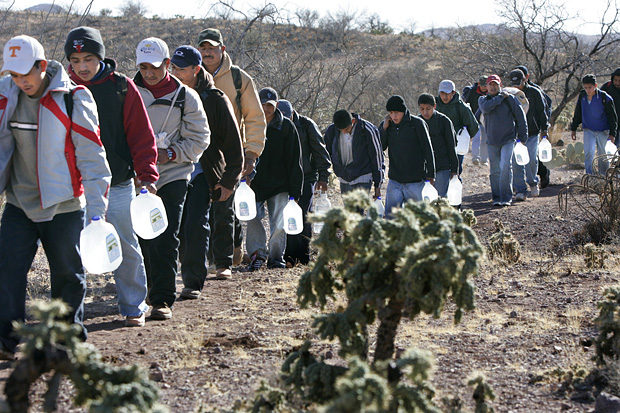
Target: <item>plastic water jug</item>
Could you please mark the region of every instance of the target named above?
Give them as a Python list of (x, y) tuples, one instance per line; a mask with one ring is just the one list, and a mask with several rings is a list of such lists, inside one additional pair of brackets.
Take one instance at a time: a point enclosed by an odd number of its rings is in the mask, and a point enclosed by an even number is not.
[(422, 190), (422, 199), (425, 201), (430, 202), (438, 198), (438, 193), (434, 186), (431, 184), (429, 180), (426, 180), (424, 186)]
[(605, 146), (605, 151), (607, 155), (615, 155), (617, 148), (615, 144), (609, 139), (608, 139)]
[(385, 207), (381, 197), (379, 195), (374, 202), (373, 205), (377, 210), (378, 213), (380, 217), (383, 217), (385, 213)]
[(287, 234), (294, 235), (301, 233), (303, 229), (303, 213), (301, 207), (295, 202), (294, 197), (289, 197), (289, 201), (283, 210), (284, 226), (285, 231)]
[[(327, 197), (327, 192), (321, 191), (318, 198), (314, 203), (314, 214), (319, 216), (323, 215), (328, 212), (331, 207), (331, 203)], [(313, 230), (315, 234), (320, 233), (324, 225), (324, 222), (313, 222)]]
[(540, 142), (538, 148), (538, 152), (539, 160), (542, 162), (548, 162), (552, 160), (552, 146), (547, 137), (543, 137), (543, 138)]
[(256, 200), (254, 191), (248, 186), (245, 179), (242, 179), (236, 191), (235, 190), (234, 203), (235, 213), (237, 218), (242, 221), (248, 221), (256, 217)]
[(89, 273), (96, 274), (101, 274), (113, 271), (118, 268), (122, 261), (122, 251), (118, 235), (113, 225), (100, 218), (99, 216), (94, 216), (90, 224), (80, 232), (80, 251), (82, 263), (85, 268)]
[(457, 133), (457, 142), (456, 151), (458, 155), (463, 155), (467, 154), (469, 150), (470, 135), (465, 126)]
[(160, 197), (151, 193), (143, 187), (138, 196), (130, 203), (130, 211), (132, 226), (136, 234), (143, 239), (149, 240), (155, 238), (165, 231), (168, 225), (166, 210)]
[(517, 140), (513, 152), (515, 156), (516, 162), (519, 165), (524, 165), (528, 164), (530, 160), (528, 151), (526, 146), (519, 140)]
[(447, 192), (447, 198), (450, 205), (457, 206), (462, 204), (462, 193), (463, 187), (461, 182), (457, 175), (455, 175), (450, 180)]

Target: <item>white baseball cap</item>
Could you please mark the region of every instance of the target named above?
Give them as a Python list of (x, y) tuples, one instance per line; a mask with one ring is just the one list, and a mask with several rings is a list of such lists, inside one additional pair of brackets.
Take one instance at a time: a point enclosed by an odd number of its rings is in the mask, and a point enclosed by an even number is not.
[(149, 63), (157, 67), (161, 66), (164, 60), (171, 58), (167, 44), (163, 40), (153, 37), (142, 40), (138, 45), (136, 51), (136, 67), (142, 63)]
[(11, 38), (5, 45), (3, 55), (3, 66), (0, 72), (3, 76), (8, 70), (22, 75), (28, 74), (32, 69), (36, 61), (42, 60), (46, 60), (43, 47), (37, 40), (29, 36), (23, 35)]
[(456, 90), (455, 87), (455, 83), (450, 80), (444, 80), (440, 82), (438, 90), (439, 92), (450, 93)]

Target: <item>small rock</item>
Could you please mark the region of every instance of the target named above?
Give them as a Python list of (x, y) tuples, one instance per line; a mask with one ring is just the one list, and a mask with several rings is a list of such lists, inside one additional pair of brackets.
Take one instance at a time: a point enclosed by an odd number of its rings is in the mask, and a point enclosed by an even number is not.
[(563, 351), (562, 347), (558, 346), (553, 346), (554, 353), (559, 353)]
[(154, 381), (157, 382), (163, 382), (165, 381), (163, 369), (159, 368), (149, 373), (149, 378)]
[(600, 413), (615, 413), (620, 411), (620, 398), (612, 395), (605, 392), (602, 392), (596, 399), (595, 412)]
[(137, 352), (137, 354), (144, 355), (146, 354), (146, 349), (144, 348), (140, 348)]
[(228, 369), (231, 367), (229, 366), (228, 365), (224, 363), (220, 363), (218, 366), (219, 368), (224, 369)]
[(509, 318), (517, 318), (518, 316), (517, 312), (513, 310), (513, 311), (510, 312)]
[(277, 288), (276, 291), (277, 293), (281, 293), (284, 291), (280, 288)]

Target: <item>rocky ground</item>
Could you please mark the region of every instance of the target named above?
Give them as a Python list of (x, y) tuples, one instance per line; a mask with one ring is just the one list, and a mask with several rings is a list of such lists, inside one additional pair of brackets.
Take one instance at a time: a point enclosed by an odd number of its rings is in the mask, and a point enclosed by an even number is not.
[[(486, 258), (476, 282), (477, 310), (465, 315), (461, 324), (454, 327), (449, 309), (440, 320), (425, 316), (402, 323), (397, 338), (398, 348), (419, 347), (431, 350), (435, 358), (434, 384), (437, 390), (436, 400), (446, 397), (460, 397), (465, 411), (473, 411), (472, 389), (464, 383), (474, 373), (483, 372), (498, 395), (492, 406), (500, 412), (557, 411), (593, 411), (594, 403), (574, 400), (564, 391), (562, 381), (566, 373), (581, 367), (591, 370), (593, 349), (588, 341), (597, 334), (592, 322), (597, 313), (596, 305), (604, 288), (619, 283), (617, 245), (606, 246), (609, 256), (603, 269), (592, 270), (585, 266), (583, 251), (572, 235), (585, 223), (582, 212), (572, 207), (567, 216), (560, 213), (557, 194), (566, 184), (579, 181), (584, 170), (563, 167), (552, 171), (551, 184), (539, 196), (506, 208), (492, 208), (488, 178), (488, 167), (472, 165), (467, 155), (464, 174), (464, 207), (473, 209), (478, 220), (475, 230), (485, 246), (499, 219), (520, 243), (522, 255), (518, 263), (511, 265)], [(108, 362), (114, 365), (139, 364), (149, 371), (160, 387), (160, 399), (172, 412), (229, 411), (237, 403), (251, 398), (262, 379), (275, 383), (280, 365), (288, 352), (308, 337), (314, 337), (311, 326), (313, 310), (300, 310), (296, 303), (297, 280), (305, 267), (249, 273), (238, 267), (230, 281), (208, 280), (200, 300), (175, 302), (171, 321), (147, 321), (145, 328), (126, 328), (116, 308), (113, 279), (109, 277), (92, 277), (86, 308), (86, 325), (89, 331), (89, 342), (96, 346)], [(60, 407), (61, 411), (81, 411), (71, 404), (71, 386), (64, 383)], [(44, 280), (48, 274), (44, 258), (39, 256), (30, 278)], [(2, 389), (11, 369), (11, 363), (0, 363), (0, 385)], [(41, 381), (32, 392), (32, 400), (39, 403), (45, 385)], [(45, 292), (45, 284), (33, 282), (30, 290), (33, 297)], [(315, 347), (320, 351), (336, 353), (334, 343), (324, 342)], [(330, 195), (336, 203), (340, 195), (330, 188)]]

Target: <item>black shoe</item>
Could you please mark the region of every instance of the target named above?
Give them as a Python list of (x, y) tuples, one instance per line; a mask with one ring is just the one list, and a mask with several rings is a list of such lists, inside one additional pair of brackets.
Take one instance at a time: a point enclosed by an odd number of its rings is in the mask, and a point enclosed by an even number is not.
[(271, 262), (273, 263), (269, 263), (267, 267), (269, 269), (282, 269), (286, 268), (286, 264), (277, 262)]
[(540, 187), (542, 188), (546, 188), (550, 183), (550, 169), (548, 168), (547, 167), (545, 175), (541, 177)]
[(247, 270), (248, 271), (252, 272), (260, 270), (265, 264), (265, 259), (258, 257), (255, 253), (250, 264), (248, 265)]

